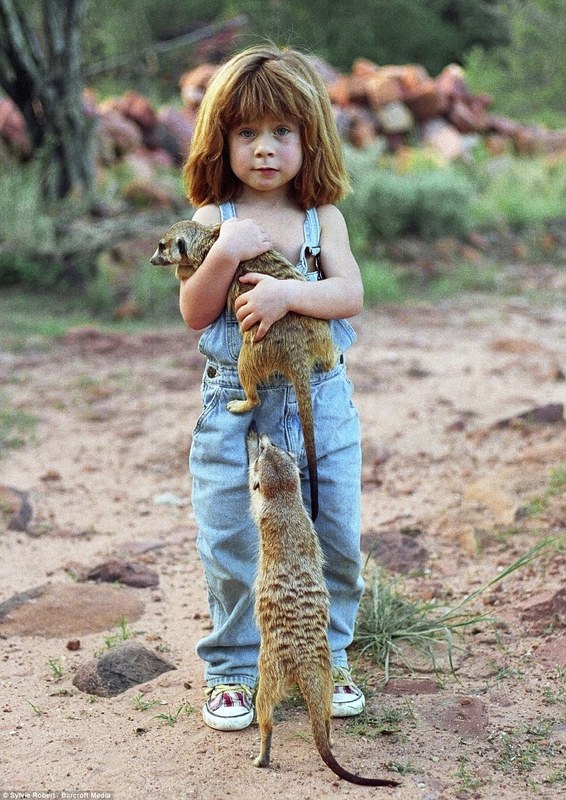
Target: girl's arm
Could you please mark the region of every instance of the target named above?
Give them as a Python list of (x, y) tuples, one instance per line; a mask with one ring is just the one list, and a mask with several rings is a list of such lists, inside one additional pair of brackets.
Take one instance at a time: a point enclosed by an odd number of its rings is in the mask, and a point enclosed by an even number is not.
[[(200, 330), (213, 322), (225, 308), (229, 288), (239, 263), (267, 251), (272, 245), (266, 234), (252, 219), (242, 220), (233, 219), (225, 222), (221, 227), (219, 236), (201, 265), (191, 277), (181, 281), (179, 302), (181, 314), (186, 324), (194, 330)], [(208, 205), (200, 208), (195, 212), (193, 219), (207, 225), (213, 225), (219, 222), (218, 206)]]
[(238, 318), (244, 330), (259, 322), (256, 340), (261, 339), (272, 324), (289, 311), (324, 319), (347, 318), (359, 314), (363, 306), (363, 286), (359, 269), (351, 251), (346, 224), (340, 211), (334, 206), (328, 205), (318, 209), (321, 231), (321, 266), (325, 277), (323, 281), (278, 280), (255, 273), (250, 273), (242, 277), (242, 281), (255, 285), (253, 291), (244, 293), (237, 298), (235, 306)]

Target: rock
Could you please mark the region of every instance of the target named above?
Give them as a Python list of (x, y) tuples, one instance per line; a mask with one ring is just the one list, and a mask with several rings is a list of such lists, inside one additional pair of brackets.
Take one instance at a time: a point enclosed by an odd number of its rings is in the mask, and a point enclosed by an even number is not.
[(521, 610), (521, 620), (528, 623), (529, 633), (536, 635), (540, 635), (550, 627), (566, 627), (566, 587), (557, 590), (553, 589), (542, 591), (531, 597)]
[(125, 117), (133, 121), (144, 131), (150, 130), (157, 124), (157, 114), (148, 100), (142, 95), (134, 91), (128, 91), (119, 100), (117, 104), (117, 110)]
[(462, 133), (468, 133), (484, 131), (488, 127), (489, 121), (485, 108), (478, 102), (459, 100), (453, 102), (447, 115), (449, 121), (454, 125), (456, 129)]
[(32, 154), (32, 149), (26, 123), (23, 114), (11, 98), (4, 97), (0, 99), (0, 138), (7, 142), (11, 152), (21, 159), (28, 159)]
[(465, 74), (463, 69), (459, 64), (451, 63), (444, 68), (435, 79), (436, 84), (439, 90), (451, 101), (458, 99), (468, 99), (471, 95), (469, 88), (465, 80)]
[(450, 732), (459, 736), (481, 738), (486, 736), (489, 721), (486, 706), (480, 698), (465, 696), (462, 697), (434, 703), (430, 716), (430, 720), (437, 729)]
[(539, 343), (528, 339), (508, 337), (502, 337), (494, 340), (490, 343), (490, 349), (496, 352), (500, 352), (518, 355), (528, 355), (539, 354), (545, 352), (545, 348)]
[(29, 500), (29, 494), (12, 486), (0, 485), (0, 513), (6, 521), (6, 526), (8, 530), (23, 531), (27, 531), (33, 515), (33, 510)]
[(404, 133), (410, 131), (414, 126), (414, 120), (412, 114), (404, 103), (397, 100), (388, 103), (380, 108), (375, 113), (376, 119), (381, 130), (386, 134)]
[[(182, 111), (170, 106), (159, 109), (159, 124), (153, 137), (174, 157), (176, 163), (182, 163), (187, 156), (195, 125), (195, 115), (186, 110)], [(161, 131), (166, 132), (167, 136), (161, 135)]]
[(542, 424), (547, 425), (565, 423), (564, 414), (564, 405), (561, 403), (552, 403), (542, 406), (537, 406), (527, 411), (499, 421), (495, 424), (495, 429), (500, 429), (510, 427), (522, 427), (526, 425)]
[(117, 111), (110, 110), (99, 117), (97, 133), (99, 156), (104, 164), (111, 164), (125, 155), (134, 151), (142, 145), (142, 131), (133, 121), (126, 118)]
[(446, 96), (440, 90), (435, 81), (428, 79), (405, 93), (404, 96), (404, 101), (412, 113), (417, 122), (421, 122), (445, 114), (448, 109), (448, 101)]
[(403, 96), (403, 92), (398, 80), (394, 76), (381, 72), (377, 72), (366, 81), (366, 93), (369, 104), (372, 109), (377, 110), (390, 103), (402, 101)]
[(550, 666), (554, 668), (559, 667), (566, 667), (566, 636), (562, 636), (555, 638), (548, 639), (539, 647), (533, 651), (533, 656), (536, 661)]
[(159, 583), (159, 574), (144, 565), (119, 559), (111, 559), (95, 567), (88, 572), (86, 576), (88, 580), (95, 580), (107, 582), (118, 582), (132, 587), (143, 588), (151, 586), (157, 586)]
[(494, 484), (493, 480), (485, 479), (476, 482), (465, 487), (464, 492), (464, 500), (469, 504), (475, 508), (484, 509), (488, 511), (493, 522), (500, 525), (510, 525), (514, 522), (519, 505), (518, 501), (498, 487)]
[(431, 149), (448, 162), (454, 160), (463, 156), (465, 152), (465, 143), (462, 135), (455, 127), (445, 120), (440, 118), (434, 118), (425, 122), (421, 128), (421, 135), (423, 144)]
[(361, 547), (362, 551), (372, 556), (378, 564), (394, 572), (405, 574), (410, 572), (422, 570), (428, 559), (428, 551), (416, 541), (413, 535), (408, 534), (393, 530), (394, 531), (371, 531), (363, 534), (361, 538)]
[(58, 583), (39, 586), (15, 595), (0, 605), (0, 636), (34, 636), (74, 638), (84, 634), (108, 630), (118, 625), (122, 619), (131, 622), (140, 618), (145, 608), (145, 602), (131, 589), (106, 585)]
[(126, 691), (132, 687), (149, 681), (168, 671), (176, 669), (176, 667), (136, 640), (124, 642), (115, 646), (98, 658), (88, 662), (78, 670), (73, 680), (73, 685), (81, 691), (91, 695), (106, 697), (113, 697)]
[(203, 63), (191, 70), (182, 74), (179, 80), (179, 85), (181, 92), (181, 97), (184, 104), (190, 108), (197, 109), (199, 106), (205, 91), (211, 79), (217, 70), (219, 66), (209, 63)]

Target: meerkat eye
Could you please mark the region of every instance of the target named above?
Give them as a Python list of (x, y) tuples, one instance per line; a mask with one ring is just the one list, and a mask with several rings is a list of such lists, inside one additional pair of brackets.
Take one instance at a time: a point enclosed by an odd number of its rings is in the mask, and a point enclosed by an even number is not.
[(177, 245), (179, 252), (182, 256), (187, 255), (187, 251), (185, 239), (181, 237), (177, 240)]

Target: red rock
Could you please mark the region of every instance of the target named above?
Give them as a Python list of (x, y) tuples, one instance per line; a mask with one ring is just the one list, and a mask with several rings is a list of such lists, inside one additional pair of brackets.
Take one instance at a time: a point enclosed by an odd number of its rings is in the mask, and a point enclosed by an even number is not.
[(6, 518), (7, 530), (26, 531), (33, 516), (33, 512), (28, 493), (7, 485), (0, 485), (0, 515)]
[(529, 599), (527, 603), (523, 605), (521, 613), (521, 619), (529, 624), (530, 632), (532, 633), (541, 634), (550, 627), (566, 627), (566, 588), (562, 588), (558, 590), (549, 589), (538, 593)]
[(446, 66), (436, 78), (435, 81), (439, 90), (451, 100), (465, 98), (469, 98), (471, 94), (465, 79), (465, 74), (463, 69), (460, 65), (452, 63)]
[(376, 63), (366, 58), (360, 57), (353, 62), (351, 71), (353, 76), (363, 78), (370, 77), (378, 72), (380, 68)]
[(121, 97), (117, 104), (117, 110), (125, 117), (135, 122), (142, 130), (147, 131), (152, 129), (157, 122), (157, 114), (149, 100), (142, 95), (131, 90)]
[(366, 80), (366, 93), (369, 104), (374, 109), (378, 109), (387, 104), (395, 101), (399, 101), (403, 99), (403, 93), (402, 88), (398, 80), (393, 76), (385, 72), (378, 72)]
[(464, 144), (462, 135), (455, 127), (445, 120), (439, 118), (435, 118), (425, 122), (422, 126), (421, 131), (422, 140), (424, 144), (432, 149), (447, 161), (451, 161), (461, 157), (464, 153)]
[(440, 703), (434, 706), (431, 722), (438, 730), (448, 731), (459, 736), (480, 738), (486, 736), (489, 721), (486, 707), (483, 701), (476, 697), (465, 696)]
[(210, 81), (218, 69), (217, 65), (210, 63), (202, 63), (193, 69), (182, 74), (179, 80), (179, 84), (181, 92), (181, 97), (185, 105), (194, 108), (198, 108)]
[(134, 589), (105, 585), (60, 583), (51, 585), (45, 585), (14, 596), (0, 605), (0, 635), (5, 637), (14, 636), (69, 637), (75, 638), (79, 635), (107, 630), (118, 625), (122, 619), (131, 622), (140, 618), (144, 611), (146, 605)]
[(474, 104), (473, 102), (456, 99), (451, 105), (447, 115), (449, 121), (462, 133), (468, 133), (484, 131), (488, 126), (489, 119), (485, 109), (479, 104)]
[(437, 85), (432, 79), (429, 79), (404, 92), (403, 99), (406, 104), (413, 114), (416, 120), (419, 122), (444, 114), (448, 109), (448, 99), (439, 89)]
[(139, 588), (143, 588), (151, 586), (155, 586), (159, 584), (159, 577), (158, 573), (143, 565), (118, 559), (110, 559), (90, 570), (87, 575), (87, 579), (108, 582), (118, 582), (127, 585)]
[(554, 667), (566, 667), (566, 636), (552, 638), (547, 640), (539, 647), (533, 650), (533, 656), (536, 661)]
[(111, 110), (99, 117), (97, 133), (99, 148), (99, 155), (104, 163), (111, 163), (140, 147), (142, 143), (142, 133), (140, 127), (116, 111)]

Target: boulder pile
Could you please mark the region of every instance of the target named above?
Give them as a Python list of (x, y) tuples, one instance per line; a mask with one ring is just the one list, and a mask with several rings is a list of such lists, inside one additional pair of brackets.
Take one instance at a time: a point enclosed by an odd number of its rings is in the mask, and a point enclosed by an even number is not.
[[(463, 157), (480, 138), (489, 153), (496, 155), (508, 152), (529, 156), (549, 154), (554, 158), (566, 158), (566, 131), (552, 131), (542, 126), (527, 125), (490, 112), (494, 100), (488, 95), (471, 93), (463, 70), (458, 64), (449, 64), (434, 78), (423, 67), (417, 64), (380, 66), (362, 57), (355, 60), (349, 74), (340, 73), (325, 61), (317, 58), (314, 63), (328, 89), (342, 140), (363, 149), (381, 138), (392, 152), (407, 143), (423, 145), (447, 162)], [(96, 161), (102, 168), (127, 159), (134, 175), (128, 190), (129, 198), (134, 202), (168, 205), (170, 192), (154, 180), (155, 170), (162, 166), (180, 165), (185, 161), (194, 128), (196, 114), (205, 90), (218, 67), (212, 63), (204, 63), (180, 76), (179, 99), (165, 106), (156, 109), (147, 98), (132, 90), (121, 96), (98, 101), (94, 90), (86, 89), (84, 95), (84, 110), (96, 123)], [(25, 160), (33, 154), (24, 120), (19, 110), (8, 97), (0, 98), (0, 161), (10, 157)]]

